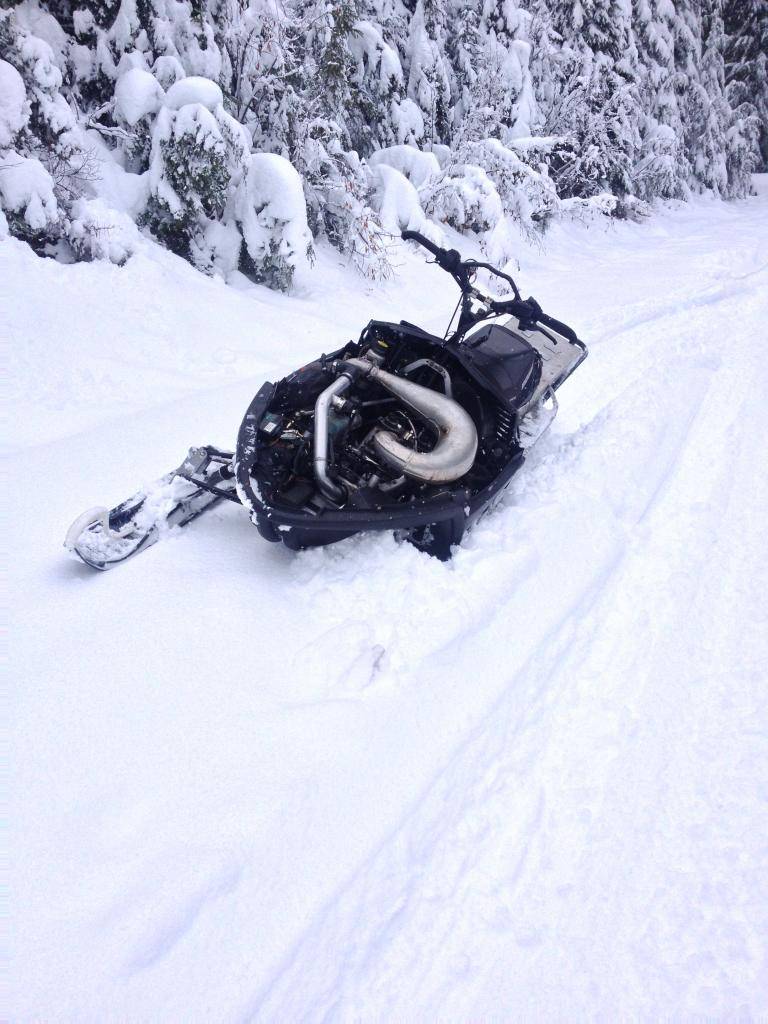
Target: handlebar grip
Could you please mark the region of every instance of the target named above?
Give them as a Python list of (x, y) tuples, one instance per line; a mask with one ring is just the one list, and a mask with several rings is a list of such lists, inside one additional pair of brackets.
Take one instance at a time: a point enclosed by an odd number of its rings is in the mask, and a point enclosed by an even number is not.
[(515, 316), (519, 319), (522, 317), (530, 318), (532, 311), (525, 301), (518, 299), (504, 299), (500, 300), (491, 300), (490, 307), (493, 312), (497, 314), (510, 314)]
[(536, 318), (540, 323), (552, 329), (564, 337), (573, 344), (578, 341), (575, 331), (571, 328), (559, 321), (542, 313)]
[(528, 324), (532, 327), (537, 324), (550, 328), (568, 340), (572, 344), (578, 343), (578, 338), (574, 330), (561, 322), (543, 313), (538, 303), (534, 299), (530, 298), (525, 300), (496, 300), (491, 303), (491, 308), (495, 313), (504, 314), (511, 314), (517, 317), (521, 324)]
[(401, 235), (403, 240), (412, 240), (417, 242), (436, 257), (441, 256), (445, 251), (419, 232), (408, 230), (404, 230)]

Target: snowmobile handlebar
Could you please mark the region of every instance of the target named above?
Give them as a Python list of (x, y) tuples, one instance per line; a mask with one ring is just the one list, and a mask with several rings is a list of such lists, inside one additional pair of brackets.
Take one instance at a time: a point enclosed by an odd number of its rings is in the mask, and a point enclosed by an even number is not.
[(453, 276), (463, 291), (468, 293), (471, 289), (470, 279), (478, 269), (484, 269), (504, 280), (511, 285), (516, 301), (520, 299), (520, 294), (514, 281), (510, 276), (488, 263), (471, 260), (462, 260), (459, 252), (453, 249), (447, 250), (438, 246), (425, 236), (416, 231), (404, 230), (401, 235), (404, 241), (414, 240), (433, 255), (437, 264)]
[[(548, 327), (575, 345), (579, 341), (573, 329), (545, 314), (539, 304), (533, 297), (523, 300), (516, 284), (512, 277), (488, 263), (471, 260), (462, 260), (457, 250), (447, 250), (440, 247), (419, 232), (404, 230), (401, 236), (405, 241), (414, 240), (433, 255), (437, 264), (453, 276), (461, 288), (464, 303), (468, 303), (471, 296), (481, 299), (493, 314), (510, 314), (516, 317), (522, 330), (534, 330)], [(506, 281), (511, 286), (514, 298), (509, 299), (491, 299), (472, 288), (471, 279), (478, 269), (484, 269)], [(464, 324), (471, 322), (472, 318), (467, 314)], [(483, 317), (474, 316), (475, 322)]]
[(455, 276), (462, 269), (463, 263), (458, 250), (447, 250), (438, 246), (425, 236), (416, 231), (404, 230), (401, 235), (402, 239), (415, 241), (432, 254), (440, 267)]
[(517, 298), (508, 300), (495, 300), (491, 302), (491, 310), (497, 314), (510, 314), (516, 317), (522, 330), (532, 330), (542, 327), (548, 327), (567, 339), (574, 344), (578, 343), (578, 339), (573, 329), (559, 321), (545, 314), (537, 301), (532, 297), (522, 300), (518, 294)]

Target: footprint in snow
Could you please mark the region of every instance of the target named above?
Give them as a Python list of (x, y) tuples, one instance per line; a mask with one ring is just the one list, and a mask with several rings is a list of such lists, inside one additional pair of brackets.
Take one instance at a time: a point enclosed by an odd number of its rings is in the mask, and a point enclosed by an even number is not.
[(387, 657), (386, 647), (376, 638), (372, 627), (368, 622), (350, 619), (340, 622), (306, 644), (295, 653), (290, 663), (288, 692), (301, 702), (352, 698), (359, 695), (378, 681), (386, 665)]

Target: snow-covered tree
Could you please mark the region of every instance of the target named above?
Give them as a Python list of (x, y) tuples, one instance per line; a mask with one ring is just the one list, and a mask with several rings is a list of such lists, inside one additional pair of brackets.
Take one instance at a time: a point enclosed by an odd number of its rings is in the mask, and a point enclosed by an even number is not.
[(457, 230), (481, 235), (495, 228), (504, 215), (503, 205), (496, 187), (483, 168), (477, 165), (457, 163), (449, 164), (440, 178), (424, 187), (420, 192), (425, 211), (435, 220), (448, 224)]
[(1, 12), (0, 17), (0, 51), (4, 55), (0, 67), (0, 200), (11, 230), (41, 250), (60, 239), (66, 231), (68, 209), (84, 192), (95, 173), (93, 153), (83, 146), (75, 115), (62, 90), (64, 78), (57, 56), (49, 43), (32, 33), (14, 12)]
[(119, 133), (108, 133), (121, 143), (127, 169), (135, 173), (142, 173), (148, 169), (152, 143), (152, 129), (157, 112), (164, 105), (165, 91), (153, 74), (140, 67), (132, 67), (120, 76), (116, 82), (111, 112)]
[(213, 81), (193, 76), (179, 81), (169, 90), (153, 126), (149, 173), (149, 198), (143, 220), (157, 238), (173, 251), (189, 259), (194, 255), (193, 242), (204, 233), (210, 221), (221, 220), (232, 191), (244, 172), (248, 150), (248, 140), (244, 128), (224, 110), (221, 89)]
[(551, 169), (559, 191), (565, 196), (584, 197), (608, 191), (621, 195), (632, 193), (634, 171), (640, 147), (639, 127), (640, 103), (638, 92), (638, 57), (632, 30), (630, 0), (551, 0), (552, 28), (563, 41), (561, 54), (551, 67), (559, 79), (556, 98), (548, 107), (547, 132), (568, 138), (571, 150), (554, 153)]
[(728, 174), (726, 162), (726, 141), (730, 115), (724, 95), (723, 27), (721, 13), (721, 0), (702, 0), (701, 39), (702, 50), (699, 75), (694, 94), (696, 109), (690, 111), (692, 118), (692, 163), (694, 176), (702, 186), (722, 195), (728, 194)]
[(543, 159), (539, 164), (539, 170), (532, 166), (531, 153), (527, 146), (521, 154), (504, 145), (497, 139), (490, 138), (472, 142), (466, 141), (459, 150), (460, 154), (467, 163), (481, 166), (493, 182), (500, 197), (504, 213), (514, 221), (524, 234), (544, 231), (557, 212), (559, 204), (554, 184), (548, 174)]
[[(724, 0), (723, 9), (725, 36), (725, 76), (729, 103), (740, 119), (755, 118), (748, 128), (759, 133), (759, 144), (763, 168), (768, 168), (768, 4), (763, 0)], [(740, 125), (738, 130), (743, 131), (745, 126)]]
[[(502, 256), (516, 231), (541, 231), (553, 217), (575, 211), (626, 214), (657, 198), (681, 198), (705, 188), (725, 197), (745, 195), (756, 160), (768, 158), (768, 4), (760, 0), (26, 0), (0, 8), (0, 195), (8, 228), (43, 251), (84, 258), (123, 258), (136, 245), (117, 215), (100, 201), (90, 133), (98, 132), (100, 160), (112, 153), (121, 173), (132, 177), (130, 207), (136, 212), (149, 186), (142, 221), (159, 239), (209, 273), (229, 274), (238, 268), (276, 287), (285, 287), (296, 269), (302, 229), (264, 191), (267, 179), (304, 188), (307, 224), (315, 239), (326, 239), (368, 276), (388, 273), (386, 225), (427, 224), (424, 215), (482, 235), (482, 245)], [(289, 160), (299, 178), (269, 172), (256, 156)], [(428, 156), (431, 170), (419, 183), (417, 166)], [(126, 246), (105, 244), (107, 224), (113, 237), (127, 239)]]
[(639, 0), (634, 6), (634, 25), (642, 71), (638, 81), (640, 104), (640, 150), (634, 175), (636, 190), (641, 197), (683, 198), (690, 175), (690, 165), (683, 142), (684, 136), (683, 120), (675, 88), (674, 20), (677, 12), (669, 0)]
[(408, 48), (408, 95), (421, 109), (425, 126), (425, 142), (450, 142), (451, 75), (447, 56), (446, 33), (447, 14), (444, 0), (418, 0), (411, 21)]
[(423, 136), (424, 124), (420, 111), (406, 95), (403, 69), (396, 49), (386, 40), (381, 28), (369, 21), (356, 21), (354, 34), (350, 38), (350, 49), (353, 60), (352, 85), (356, 97), (353, 114), (348, 123), (351, 145), (362, 156), (367, 156), (379, 146), (387, 146), (404, 142), (418, 142)]
[(387, 241), (378, 217), (370, 202), (375, 183), (372, 177), (357, 155), (344, 149), (336, 123), (317, 118), (308, 125), (293, 161), (302, 174), (307, 201), (308, 222), (315, 238), (325, 238), (349, 259), (364, 276), (374, 278), (386, 277), (390, 272), (387, 256)]

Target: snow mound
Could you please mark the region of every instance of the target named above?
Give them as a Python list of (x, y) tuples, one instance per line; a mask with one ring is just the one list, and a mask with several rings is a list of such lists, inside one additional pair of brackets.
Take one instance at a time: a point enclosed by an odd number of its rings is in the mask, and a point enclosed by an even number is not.
[(157, 80), (150, 72), (138, 67), (134, 67), (123, 74), (115, 85), (115, 113), (119, 119), (132, 127), (145, 116), (156, 113), (162, 104), (165, 94)]
[(393, 167), (382, 164), (374, 167), (374, 173), (377, 183), (375, 206), (379, 213), (382, 225), (388, 231), (398, 234), (403, 230), (415, 230), (427, 234), (427, 220), (420, 203), (418, 194), (412, 183), (400, 172)]
[(424, 152), (410, 145), (400, 145), (385, 148), (374, 153), (369, 159), (369, 163), (373, 166), (385, 165), (394, 168), (407, 178), (417, 189), (440, 176), (440, 165), (436, 156), (432, 153)]
[(5, 211), (16, 213), (22, 213), (27, 224), (32, 231), (42, 231), (58, 219), (58, 205), (53, 191), (54, 183), (46, 169), (37, 159), (25, 157), (11, 150), (0, 157), (0, 204)]
[(183, 67), (178, 59), (171, 55), (166, 54), (158, 57), (155, 61), (152, 67), (152, 72), (154, 76), (164, 89), (168, 90), (173, 85), (180, 80), (185, 78), (186, 74)]
[(398, 140), (400, 144), (410, 143), (414, 144), (424, 136), (425, 130), (424, 118), (419, 107), (412, 99), (406, 97), (401, 100), (393, 100), (391, 106), (391, 118), (396, 131)]
[(288, 160), (276, 154), (258, 153), (249, 156), (246, 173), (235, 197), (235, 216), (240, 225), (249, 255), (256, 265), (276, 261), (292, 271), (306, 262), (311, 243), (311, 235), (307, 224), (306, 205), (301, 177)]
[(448, 224), (460, 231), (470, 231), (481, 233), (493, 229), (504, 216), (503, 204), (495, 185), (483, 168), (472, 164), (450, 166), (438, 181), (432, 183), (421, 192), (426, 213), (437, 220)]
[(165, 105), (171, 109), (177, 110), (184, 106), (191, 104), (200, 104), (212, 112), (223, 103), (223, 95), (221, 89), (216, 83), (209, 79), (197, 76), (192, 76), (177, 81), (169, 88), (165, 98)]
[(84, 260), (104, 259), (121, 266), (137, 249), (141, 241), (141, 236), (136, 225), (127, 214), (112, 209), (101, 199), (87, 199), (81, 198), (74, 203), (71, 211), (72, 219), (67, 232), (69, 240), (78, 257)]
[(28, 117), (25, 110), (26, 102), (26, 92), (22, 78), (16, 69), (6, 61), (0, 59), (0, 150), (11, 146), (16, 135), (26, 124)]

